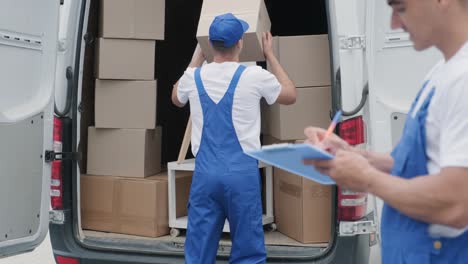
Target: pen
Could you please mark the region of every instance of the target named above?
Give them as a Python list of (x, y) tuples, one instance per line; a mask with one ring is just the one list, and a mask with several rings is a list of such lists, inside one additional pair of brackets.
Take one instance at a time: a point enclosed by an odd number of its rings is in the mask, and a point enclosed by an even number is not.
[(336, 112), (330, 125), (322, 141), (326, 139), (333, 131), (335, 128), (341, 117), (342, 111), (340, 110)]

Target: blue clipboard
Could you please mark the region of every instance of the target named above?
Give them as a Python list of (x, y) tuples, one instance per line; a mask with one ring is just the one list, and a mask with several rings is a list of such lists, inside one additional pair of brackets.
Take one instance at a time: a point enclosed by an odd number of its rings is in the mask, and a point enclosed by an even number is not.
[(289, 172), (309, 179), (322, 184), (331, 185), (336, 183), (328, 176), (321, 174), (312, 166), (308, 165), (304, 165), (302, 161), (307, 158), (314, 159), (333, 159), (334, 156), (321, 149), (309, 144), (292, 144), (286, 143), (284, 144), (276, 144), (264, 146), (259, 150), (245, 151), (246, 154), (256, 159)]

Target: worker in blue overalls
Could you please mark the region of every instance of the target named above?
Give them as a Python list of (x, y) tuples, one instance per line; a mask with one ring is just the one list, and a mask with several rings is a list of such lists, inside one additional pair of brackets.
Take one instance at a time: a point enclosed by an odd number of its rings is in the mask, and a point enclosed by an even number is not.
[(196, 160), (188, 207), (188, 225), (185, 246), (186, 263), (215, 263), (218, 246), (226, 218), (228, 218), (232, 243), (230, 263), (265, 263), (266, 257), (262, 219), (261, 196), (261, 189), (258, 165), (256, 160), (244, 154), (244, 151), (260, 148), (260, 99), (265, 98), (267, 103), (293, 104), (296, 98), (296, 88), (276, 59), (272, 50), (272, 35), (267, 32), (263, 34), (263, 51), (271, 69), (271, 73), (257, 66), (245, 67), (239, 63), (239, 55), (243, 47), (242, 37), (249, 27), (247, 23), (229, 13), (215, 17), (209, 29), (209, 39), (214, 51), (214, 61), (201, 67), (205, 59), (198, 45), (192, 58), (191, 64), (174, 88), (172, 98), (174, 104), (182, 108), (189, 101), (192, 120), (192, 151)]
[(304, 162), (314, 166), (322, 172), (331, 176), (339, 186), (353, 190), (368, 192), (382, 198), (385, 203), (382, 215), (381, 231), (382, 245), (382, 260), (384, 264), (455, 264), (468, 263), (468, 72), (468, 0), (387, 0), (393, 10), (391, 24), (393, 29), (401, 28), (409, 33), (417, 51), (434, 46), (442, 52), (445, 58), (430, 71), (409, 111), (401, 139), (391, 154), (381, 154), (352, 147), (335, 135), (323, 139), (325, 134), (323, 129), (311, 127), (306, 129), (306, 133), (311, 143), (319, 145), (336, 155), (335, 159), (328, 161), (309, 160)]

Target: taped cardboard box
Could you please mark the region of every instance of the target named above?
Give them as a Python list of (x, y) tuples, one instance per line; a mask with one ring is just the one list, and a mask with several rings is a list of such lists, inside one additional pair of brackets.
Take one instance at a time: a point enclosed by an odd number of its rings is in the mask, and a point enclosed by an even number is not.
[(297, 90), (297, 99), (295, 104), (291, 105), (284, 105), (276, 104), (264, 108), (264, 111), (269, 111), (266, 115), (269, 123), (268, 130), (265, 134), (270, 135), (280, 140), (291, 140), (304, 139), (304, 129), (308, 126), (314, 126), (327, 128), (330, 122), (331, 96), (330, 86), (324, 87), (316, 87), (302, 88)]
[(154, 80), (155, 72), (155, 41), (149, 40), (114, 39), (98, 38), (96, 45), (96, 58), (95, 75), (97, 79), (139, 80)]
[(302, 243), (325, 243), (329, 242), (331, 236), (332, 212), (332, 186), (319, 184), (299, 176), (274, 168), (274, 198), (275, 222), (277, 225), (278, 231)]
[(150, 237), (157, 237), (167, 235), (169, 232), (168, 222), (167, 181), (161, 180), (156, 177), (150, 177), (143, 179), (126, 178), (105, 176), (83, 175), (81, 178), (81, 224), (84, 229)]
[[(187, 211), (187, 205), (188, 205), (190, 189), (192, 181), (193, 171), (176, 171), (176, 178), (175, 182), (176, 190), (176, 217), (180, 217), (187, 216), (188, 212)], [(162, 172), (155, 177), (158, 179), (167, 182), (168, 178), (167, 172)]]
[(165, 24), (165, 0), (100, 0), (101, 7), (100, 8), (99, 36), (106, 38), (142, 39), (164, 40)]
[(95, 128), (134, 128), (155, 129), (157, 120), (156, 119), (157, 86), (156, 81), (133, 81), (111, 80), (96, 80), (95, 99)]
[(94, 127), (88, 127), (88, 159), (87, 174), (100, 175), (135, 177), (141, 178), (159, 173), (161, 170), (161, 126), (153, 130), (143, 129), (97, 129)]
[[(308, 35), (306, 36), (273, 37), (273, 50), (280, 63), (296, 86), (297, 87), (326, 86), (331, 86), (330, 59), (328, 35)], [(268, 64), (266, 68), (270, 68)]]
[(271, 24), (267, 9), (263, 0), (239, 0), (235, 1), (227, 0), (204, 0), (203, 4), (197, 32), (197, 39), (208, 61), (213, 61), (213, 51), (210, 45), (208, 36), (209, 34), (209, 27), (216, 16), (226, 13), (233, 13), (236, 17), (245, 21), (249, 24), (249, 29), (245, 34), (243, 40), (243, 49), (240, 55), (240, 61), (264, 61), (265, 59), (263, 52), (262, 39), (262, 33), (270, 30)]

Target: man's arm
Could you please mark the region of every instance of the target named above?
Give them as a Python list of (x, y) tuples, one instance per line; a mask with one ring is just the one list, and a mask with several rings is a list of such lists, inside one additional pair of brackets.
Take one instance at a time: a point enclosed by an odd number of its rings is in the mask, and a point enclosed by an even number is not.
[[(202, 65), (205, 60), (205, 58), (199, 45), (197, 45), (197, 46), (192, 57), (192, 59), (188, 67), (190, 68), (194, 68), (199, 67)], [(181, 107), (185, 106), (185, 104), (181, 103), (178, 98), (177, 95), (178, 87), (180, 79), (174, 84), (171, 98), (174, 105)]]
[(410, 179), (405, 179), (380, 172), (376, 170), (372, 170), (371, 182), (369, 186), (369, 192), (381, 198), (391, 206), (402, 212), (404, 214), (416, 219), (426, 222), (446, 225), (458, 228), (462, 228), (468, 225), (468, 168), (454, 167), (443, 168), (439, 174), (417, 177)]
[(379, 170), (383, 172), (390, 173), (393, 166), (393, 159), (390, 154), (386, 153), (382, 153), (374, 152), (363, 149), (350, 145), (336, 134), (332, 134), (325, 138), (327, 132), (325, 129), (316, 127), (308, 127), (304, 129), (304, 134), (308, 137), (307, 142), (318, 146), (335, 155), (336, 151), (341, 149), (359, 154), (368, 160), (370, 164)]
[(272, 38), (271, 33), (263, 33), (263, 44), (264, 52), (265, 56), (270, 68), (271, 73), (277, 78), (282, 88), (278, 97), (276, 101), (278, 103), (287, 105), (295, 103), (297, 95), (296, 88), (294, 84), (288, 76), (279, 62), (275, 56), (272, 49)]
[(387, 153), (380, 153), (352, 147), (352, 151), (360, 154), (363, 156), (368, 160), (370, 164), (379, 170), (386, 173), (390, 173), (392, 169), (394, 161), (391, 155)]

